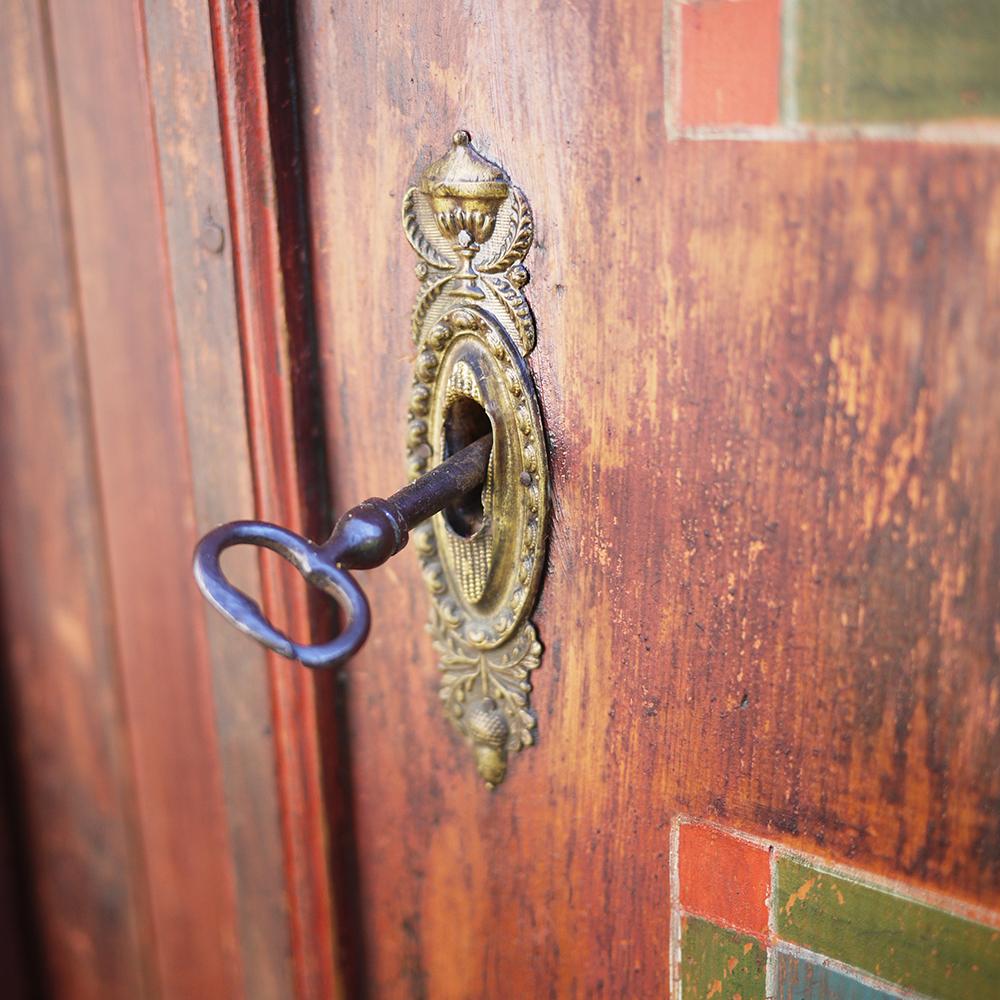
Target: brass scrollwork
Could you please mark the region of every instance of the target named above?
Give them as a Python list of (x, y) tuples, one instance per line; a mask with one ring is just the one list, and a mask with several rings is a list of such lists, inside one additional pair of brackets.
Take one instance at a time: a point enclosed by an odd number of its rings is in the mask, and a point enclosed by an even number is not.
[(544, 430), (532, 380), (524, 361), (536, 343), (535, 323), (523, 290), (529, 276), (523, 262), (534, 236), (532, 212), (524, 194), (512, 184), (506, 172), (474, 150), (468, 132), (459, 131), (448, 153), (425, 170), (419, 185), (406, 192), (402, 212), (404, 232), (419, 258), (416, 270), (421, 283), (411, 321), (417, 353), (409, 413), (407, 450), (410, 476), (415, 479), (448, 457), (452, 416), (461, 404), (481, 408), (493, 431), (493, 449), (482, 495), (482, 519), (462, 532), (442, 512), (413, 533), (432, 601), (430, 629), (440, 660), (442, 701), (448, 718), (473, 749), (478, 771), (490, 788), (504, 780), (509, 754), (533, 744), (536, 721), (530, 707), (531, 672), (539, 666), (542, 648), (529, 617), (538, 594), (545, 551), (549, 482)]

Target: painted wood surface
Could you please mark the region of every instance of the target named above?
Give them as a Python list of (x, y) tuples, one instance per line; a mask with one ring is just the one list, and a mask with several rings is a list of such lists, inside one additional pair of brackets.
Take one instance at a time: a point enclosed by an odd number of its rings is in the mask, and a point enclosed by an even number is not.
[(683, 962), (681, 972), (682, 995), (689, 1000), (763, 1000), (765, 988), (766, 951), (755, 938), (719, 927), (695, 917), (686, 917), (683, 922)]
[[(914, 996), (946, 1000), (993, 996), (1000, 978), (1000, 912), (981, 908), (895, 880), (885, 880), (864, 870), (800, 853), (778, 838), (763, 839), (684, 816), (675, 823), (671, 840), (672, 984), (685, 998), (712, 997), (725, 990), (746, 1000), (780, 997), (790, 1000), (830, 1000), (871, 997)], [(732, 964), (734, 948), (751, 939), (760, 944), (764, 974), (749, 987), (737, 977), (720, 976), (719, 969)]]
[(831, 968), (818, 961), (814, 961), (804, 957), (779, 952), (776, 957), (777, 966), (775, 1000), (890, 1000), (901, 995), (858, 980)]
[(669, 45), (676, 47), (679, 97), (679, 120), (681, 125), (770, 125), (778, 122), (782, 63), (782, 0), (744, 0), (739, 3), (680, 4)]
[[(318, 413), (321, 409), (309, 288), (309, 275), (297, 93), (295, 89), (295, 34), (287, 4), (234, 4), (221, 0), (211, 4), (219, 101), (226, 160), (237, 300), (257, 515), (319, 539), (329, 532), (324, 442)], [(343, 730), (336, 718), (339, 697), (330, 677), (301, 670), (272, 654), (269, 663), (285, 856), (285, 878), (291, 926), (292, 961), (296, 994), (310, 999), (349, 995), (353, 926), (350, 820), (341, 803), (349, 794), (349, 783), (338, 781), (346, 752)], [(293, 635), (310, 635), (314, 619), (319, 629), (330, 629), (329, 615), (311, 615), (309, 599), (297, 575), (276, 557), (261, 560), (261, 588), (270, 618)], [(336, 913), (331, 882), (347, 888), (336, 897), (344, 902), (344, 912)], [(337, 783), (336, 793), (324, 794), (331, 782)]]
[(169, 293), (169, 274), (141, 24), (133, 4), (92, 6), (60, 1), (49, 6), (76, 265), (108, 563), (111, 607), (133, 766), (156, 952), (156, 983), (165, 995), (231, 994), (241, 990), (233, 879), (224, 807), (208, 650), (200, 599), (189, 583), (190, 552), (196, 537), (175, 328)]
[(753, 934), (765, 942), (769, 939), (772, 853), (767, 846), (748, 842), (708, 826), (691, 823), (680, 824), (677, 834), (677, 904), (687, 912), (709, 918), (722, 925)]
[[(350, 932), (334, 933), (330, 864), (349, 870), (350, 856), (329, 847), (349, 825), (323, 787), (338, 774), (336, 726), (317, 727), (316, 714), (332, 714), (333, 687), (267, 658), (208, 613), (190, 578), (189, 561), (196, 534), (222, 519), (260, 514), (319, 533), (325, 517), (320, 422), (301, 419), (316, 409), (303, 252), (301, 168), (295, 159), (294, 32), (286, 7), (246, 5), (110, 5), (89, 16), (79, 5), (19, 4), (3, 49), (11, 158), (5, 162), (2, 249), (10, 282), (1, 305), (4, 356), (2, 532), (5, 639), (13, 649), (9, 674), (28, 794), (40, 931), (55, 996), (340, 996)], [(306, 598), (269, 562), (263, 579), (272, 612), (304, 633), (310, 626)], [(255, 560), (234, 558), (237, 575), (250, 591), (259, 590)], [(94, 30), (100, 42), (82, 48), (73, 42)]]
[(885, 138), (998, 144), (1000, 140), (1000, 41), (995, 0), (665, 0), (663, 41), (667, 60), (668, 128), (673, 135), (709, 141), (720, 139), (775, 140)]
[(776, 929), (781, 938), (927, 996), (950, 1000), (991, 995), (1000, 981), (1000, 929), (979, 924), (929, 906), (789, 858), (779, 858), (776, 870)]
[[(207, 70), (213, 65), (213, 31), (208, 9), (202, 4), (179, 2), (171, 4), (146, 3), (143, 12), (159, 175), (163, 193), (165, 239), (169, 258), (169, 296), (175, 321), (196, 530), (200, 535), (225, 520), (254, 517), (256, 508), (248, 431), (234, 258), (241, 247), (233, 241), (216, 76)], [(233, 867), (243, 996), (259, 998), (287, 998), (294, 988), (291, 916), (285, 876), (285, 849), (277, 772), (277, 737), (272, 723), (271, 682), (265, 650), (248, 643), (207, 605), (201, 605), (209, 646), (214, 717), (217, 729), (228, 838)], [(259, 560), (250, 549), (242, 549), (227, 555), (227, 573), (244, 591), (260, 599)]]
[[(18, 734), (36, 780), (30, 794), (44, 938), (61, 996), (237, 996), (291, 988), (298, 997), (666, 996), (671, 932), (670, 825), (679, 813), (709, 818), (983, 906), (1000, 906), (1000, 794), (995, 595), (1000, 589), (998, 446), (1000, 183), (995, 149), (852, 142), (791, 144), (669, 141), (663, 6), (657, 2), (505, 5), (328, 4), (208, 5), (219, 108), (216, 138), (207, 94), (168, 61), (207, 48), (201, 9), (55, 3), (18, 9), (14, 32), (13, 135), (29, 155), (1, 166), (3, 247), (19, 247), (4, 308), (4, 424), (1, 428), (4, 634), (15, 621), (19, 708), (44, 724)], [(319, 683), (281, 661), (268, 666), (275, 735), (255, 730), (264, 693), (218, 672), (242, 647), (211, 635), (188, 573), (191, 544), (222, 494), (245, 505), (251, 461), (256, 513), (322, 536), (331, 512), (401, 484), (411, 362), (407, 319), (416, 283), (398, 218), (402, 193), (462, 125), (529, 195), (539, 234), (528, 261), (540, 340), (532, 359), (549, 428), (556, 488), (551, 560), (537, 619), (546, 653), (534, 687), (540, 740), (492, 796), (478, 784), (439, 711), (422, 580), (410, 554), (367, 576), (376, 626), (367, 650), (346, 670)], [(235, 315), (244, 365), (245, 431), (230, 413), (209, 431), (208, 363), (233, 363)], [(267, 560), (259, 576), (269, 611), (300, 634), (311, 631), (307, 599)], [(246, 823), (265, 822), (274, 859), (276, 803), (288, 909), (285, 939), (272, 871), (254, 869)], [(228, 207), (207, 228), (185, 199), (218, 190), (220, 149)], [(247, 803), (273, 753), (275, 787)], [(37, 608), (65, 611), (75, 630), (59, 632)], [(229, 373), (218, 396), (234, 406), (241, 392)], [(46, 351), (32, 354), (20, 330), (40, 331)], [(47, 549), (28, 548), (44, 519)]]
[(796, 38), (795, 91), (803, 120), (813, 122), (899, 122), (996, 117), (1000, 114), (1000, 61), (998, 57), (998, 7), (992, 0), (803, 0), (786, 0), (789, 19), (793, 19)]
[(715, 818), (990, 906), (1000, 902), (1000, 848), (995, 601), (998, 585), (997, 377), (1000, 180), (995, 150), (882, 143), (669, 143), (665, 127), (661, 4), (444, 5), (431, 17), (417, 5), (303, 3), (299, 23), (317, 310), (336, 508), (400, 484), (411, 351), (406, 324), (415, 284), (398, 217), (402, 194), (460, 125), (525, 189), (536, 214), (538, 239), (527, 262), (540, 339), (532, 360), (551, 437), (556, 507), (549, 567), (537, 619), (546, 653), (534, 682), (540, 744), (517, 760), (510, 782), (487, 796), (441, 717), (417, 560), (405, 555), (366, 577), (376, 622), (367, 648), (342, 675), (349, 703), (368, 986), (374, 996), (663, 996), (668, 981), (668, 822), (679, 811)]

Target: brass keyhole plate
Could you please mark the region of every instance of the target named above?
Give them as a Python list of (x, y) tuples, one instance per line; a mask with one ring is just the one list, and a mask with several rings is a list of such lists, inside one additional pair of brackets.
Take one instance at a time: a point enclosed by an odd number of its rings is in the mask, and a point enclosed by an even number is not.
[(527, 201), (502, 169), (475, 152), (466, 133), (456, 133), (451, 151), (425, 171), (419, 187), (410, 189), (403, 203), (403, 227), (420, 260), (416, 271), (422, 282), (412, 320), (418, 351), (409, 413), (408, 454), (410, 475), (415, 478), (446, 458), (455, 414), (482, 408), (493, 430), (493, 450), (478, 512), (478, 495), (461, 517), (444, 511), (412, 533), (432, 599), (431, 630), (442, 668), (441, 696), (447, 716), (472, 747), (479, 772), (490, 788), (504, 779), (509, 754), (533, 743), (536, 722), (529, 705), (530, 672), (540, 665), (541, 647), (529, 616), (537, 596), (545, 556), (549, 482), (544, 430), (532, 378), (524, 360), (535, 344), (535, 325), (522, 288), (529, 278), (522, 262), (532, 242), (533, 220)]

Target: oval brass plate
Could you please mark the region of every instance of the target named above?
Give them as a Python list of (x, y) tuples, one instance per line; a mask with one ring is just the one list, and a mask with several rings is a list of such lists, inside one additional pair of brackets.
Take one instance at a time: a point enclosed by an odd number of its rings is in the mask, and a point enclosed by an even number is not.
[(432, 519), (435, 554), (424, 558), (425, 571), (432, 576), (443, 572), (449, 585), (432, 590), (440, 615), (465, 641), (478, 648), (492, 649), (506, 642), (530, 611), (528, 600), (535, 593), (542, 564), (544, 540), (540, 518), (546, 499), (542, 422), (523, 361), (501, 326), (476, 307), (455, 309), (436, 322), (430, 341), (442, 345), (433, 352), (440, 358), (430, 389), (428, 442), (437, 461), (445, 456), (445, 417), (458, 396), (465, 395), (483, 406), (493, 427), (494, 445), (483, 499), (484, 523), (472, 537), (462, 537), (441, 513)]
[(524, 359), (535, 343), (534, 321), (521, 289), (529, 277), (522, 263), (532, 240), (533, 222), (527, 201), (502, 170), (472, 149), (466, 133), (456, 133), (451, 152), (426, 170), (420, 187), (409, 190), (403, 204), (404, 231), (421, 259), (416, 271), (422, 282), (412, 322), (418, 349), (409, 418), (408, 454), (410, 475), (415, 478), (446, 458), (450, 414), (461, 401), (484, 409), (493, 431), (493, 451), (482, 495), (482, 517), (463, 532), (443, 512), (412, 533), (432, 599), (431, 629), (442, 672), (441, 696), (448, 717), (473, 748), (479, 773), (491, 788), (504, 779), (509, 753), (532, 744), (535, 718), (529, 707), (530, 674), (540, 663), (541, 647), (529, 617), (537, 595), (545, 554), (549, 480), (544, 431), (533, 383)]

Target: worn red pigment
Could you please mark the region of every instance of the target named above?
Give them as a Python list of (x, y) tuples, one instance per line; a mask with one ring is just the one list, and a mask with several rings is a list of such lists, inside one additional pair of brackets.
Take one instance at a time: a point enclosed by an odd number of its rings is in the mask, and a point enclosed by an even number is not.
[(685, 4), (680, 11), (680, 124), (685, 125), (770, 125), (778, 122), (780, 67), (780, 0), (703, 0), (696, 4)]
[(766, 939), (768, 931), (767, 899), (770, 885), (770, 863), (768, 850), (746, 842), (709, 827), (684, 823), (680, 828), (679, 847), (679, 882), (680, 904), (687, 911), (725, 924), (732, 928)]

